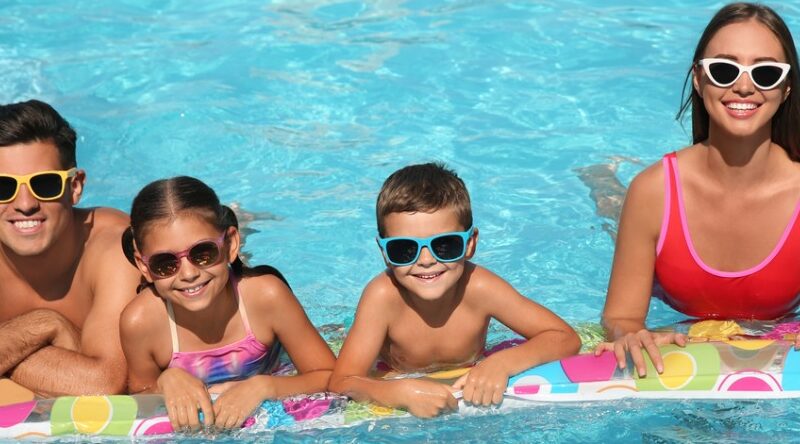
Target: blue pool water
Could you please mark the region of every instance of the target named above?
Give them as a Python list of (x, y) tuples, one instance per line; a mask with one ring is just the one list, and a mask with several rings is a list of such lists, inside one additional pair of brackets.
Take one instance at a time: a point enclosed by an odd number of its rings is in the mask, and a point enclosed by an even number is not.
[[(90, 175), (83, 204), (111, 206), (126, 210), (137, 189), (153, 179), (180, 174), (195, 175), (215, 187), (222, 199), (254, 215), (246, 245), (252, 263), (270, 263), (284, 272), (316, 325), (342, 324), (353, 314), (362, 286), (383, 267), (375, 243), (374, 201), (383, 178), (402, 165), (440, 159), (456, 169), (469, 185), (481, 238), (476, 261), (502, 275), (525, 295), (547, 306), (574, 325), (597, 322), (602, 307), (613, 251), (613, 221), (599, 215), (586, 183), (614, 176), (582, 177), (581, 168), (599, 164), (593, 171), (615, 171), (622, 185), (665, 152), (689, 143), (688, 131), (674, 121), (684, 77), (696, 40), (720, 2), (673, 0), (644, 5), (637, 1), (544, 0), (532, 2), (393, 0), (358, 1), (316, 0), (119, 1), (115, 2), (4, 0), (0, 6), (0, 103), (39, 98), (51, 102), (79, 131), (79, 163)], [(236, 440), (294, 442), (387, 441), (579, 441), (712, 442), (794, 438), (800, 427), (798, 401), (740, 402), (621, 401), (612, 403), (559, 405), (535, 404), (526, 409), (467, 418), (448, 416), (425, 422), (411, 418), (370, 423), (348, 429), (246, 434)], [(800, 33), (800, 1), (773, 2), (797, 37)], [(648, 318), (654, 326), (679, 321), (680, 316), (656, 300)], [(497, 325), (490, 331), (494, 340), (509, 334)]]

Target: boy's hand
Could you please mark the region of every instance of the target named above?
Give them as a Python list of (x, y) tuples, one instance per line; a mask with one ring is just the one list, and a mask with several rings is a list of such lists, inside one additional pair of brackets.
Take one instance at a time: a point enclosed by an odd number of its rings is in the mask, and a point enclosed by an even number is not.
[(157, 381), (159, 390), (164, 396), (168, 415), (174, 431), (178, 432), (191, 430), (196, 432), (200, 427), (198, 411), (202, 411), (204, 415), (204, 425), (208, 426), (214, 423), (215, 417), (210, 397), (203, 382), (181, 368), (168, 368), (162, 372)]
[(402, 401), (396, 404), (405, 408), (413, 415), (417, 417), (426, 418), (434, 417), (445, 411), (457, 410), (458, 406), (458, 402), (453, 395), (451, 389), (446, 385), (431, 381), (414, 379), (395, 380), (396, 385), (401, 391), (398, 395), (402, 397)]
[(647, 352), (658, 373), (662, 373), (664, 371), (662, 358), (658, 346), (670, 344), (674, 343), (682, 347), (686, 345), (686, 335), (678, 333), (667, 333), (651, 332), (643, 328), (637, 332), (627, 334), (613, 342), (606, 342), (599, 344), (595, 351), (595, 357), (601, 354), (605, 351), (614, 351), (620, 369), (626, 368), (626, 351), (630, 352), (633, 361), (637, 372), (640, 377), (646, 376), (646, 366), (642, 352), (642, 348)]
[(476, 405), (488, 406), (492, 404), (501, 404), (508, 382), (508, 373), (503, 364), (499, 359), (493, 359), (489, 357), (476, 365), (466, 374), (457, 380), (453, 385), (454, 389), (463, 390), (463, 397), (464, 401)]
[(275, 398), (274, 378), (267, 375), (257, 375), (245, 380), (236, 382), (226, 386), (223, 392), (216, 400), (213, 408), (216, 416), (215, 427), (223, 429), (239, 429), (243, 423), (265, 399)]

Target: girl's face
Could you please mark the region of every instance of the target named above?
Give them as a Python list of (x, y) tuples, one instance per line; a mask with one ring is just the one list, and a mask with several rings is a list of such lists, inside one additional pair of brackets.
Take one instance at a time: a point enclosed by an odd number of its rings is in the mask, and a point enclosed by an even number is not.
[[(710, 135), (715, 134), (714, 129), (720, 130), (732, 136), (745, 137), (755, 135), (762, 131), (768, 137), (771, 132), (771, 120), (782, 103), (788, 96), (790, 89), (787, 79), (770, 89), (762, 89), (756, 86), (748, 73), (743, 72), (734, 83), (726, 87), (721, 87), (714, 84), (702, 67), (696, 66), (694, 70), (693, 83), (696, 90), (703, 100), (704, 105), (710, 116)], [(727, 25), (719, 29), (709, 42), (703, 54), (702, 59), (710, 58), (725, 59), (747, 66), (763, 62), (777, 62), (786, 63), (786, 57), (778, 37), (764, 25), (754, 19)]]
[[(232, 227), (228, 228), (225, 233), (220, 232), (216, 227), (201, 218), (186, 214), (163, 223), (156, 222), (150, 226), (145, 234), (141, 251), (137, 251), (136, 256), (137, 265), (147, 281), (152, 283), (160, 296), (191, 311), (198, 311), (208, 307), (218, 295), (224, 292), (229, 276), (229, 265), (237, 256), (240, 243), (238, 231)], [(177, 269), (168, 260), (166, 267), (164, 258), (178, 258)], [(165, 271), (174, 274), (164, 277)], [(218, 259), (216, 256), (218, 244), (219, 246)]]

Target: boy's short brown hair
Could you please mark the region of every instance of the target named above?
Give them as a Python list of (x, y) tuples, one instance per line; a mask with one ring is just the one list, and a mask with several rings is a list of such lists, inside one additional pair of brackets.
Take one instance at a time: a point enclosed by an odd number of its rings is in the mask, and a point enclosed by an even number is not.
[(431, 212), (448, 207), (454, 208), (458, 215), (459, 221), (465, 230), (472, 226), (472, 214), (469, 194), (464, 183), (453, 170), (449, 169), (442, 163), (437, 162), (406, 166), (390, 175), (383, 184), (378, 197), (376, 207), (376, 214), (379, 234), (382, 238), (385, 234), (384, 219), (388, 214), (398, 212)]

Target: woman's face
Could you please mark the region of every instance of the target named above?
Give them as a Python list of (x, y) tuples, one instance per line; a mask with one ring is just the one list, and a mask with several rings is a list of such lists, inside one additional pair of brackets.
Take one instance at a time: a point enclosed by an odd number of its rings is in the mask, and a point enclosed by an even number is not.
[[(754, 84), (749, 74), (743, 72), (732, 85), (725, 87), (715, 86), (701, 66), (695, 66), (693, 84), (702, 99), (710, 118), (709, 136), (713, 137), (721, 132), (729, 136), (742, 137), (757, 135), (763, 131), (767, 138), (771, 132), (771, 120), (781, 104), (788, 96), (790, 88), (786, 79), (771, 89), (761, 89)], [(730, 60), (741, 65), (747, 66), (762, 62), (788, 62), (777, 36), (764, 25), (754, 19), (727, 25), (719, 29), (709, 42), (701, 58), (714, 58)]]

